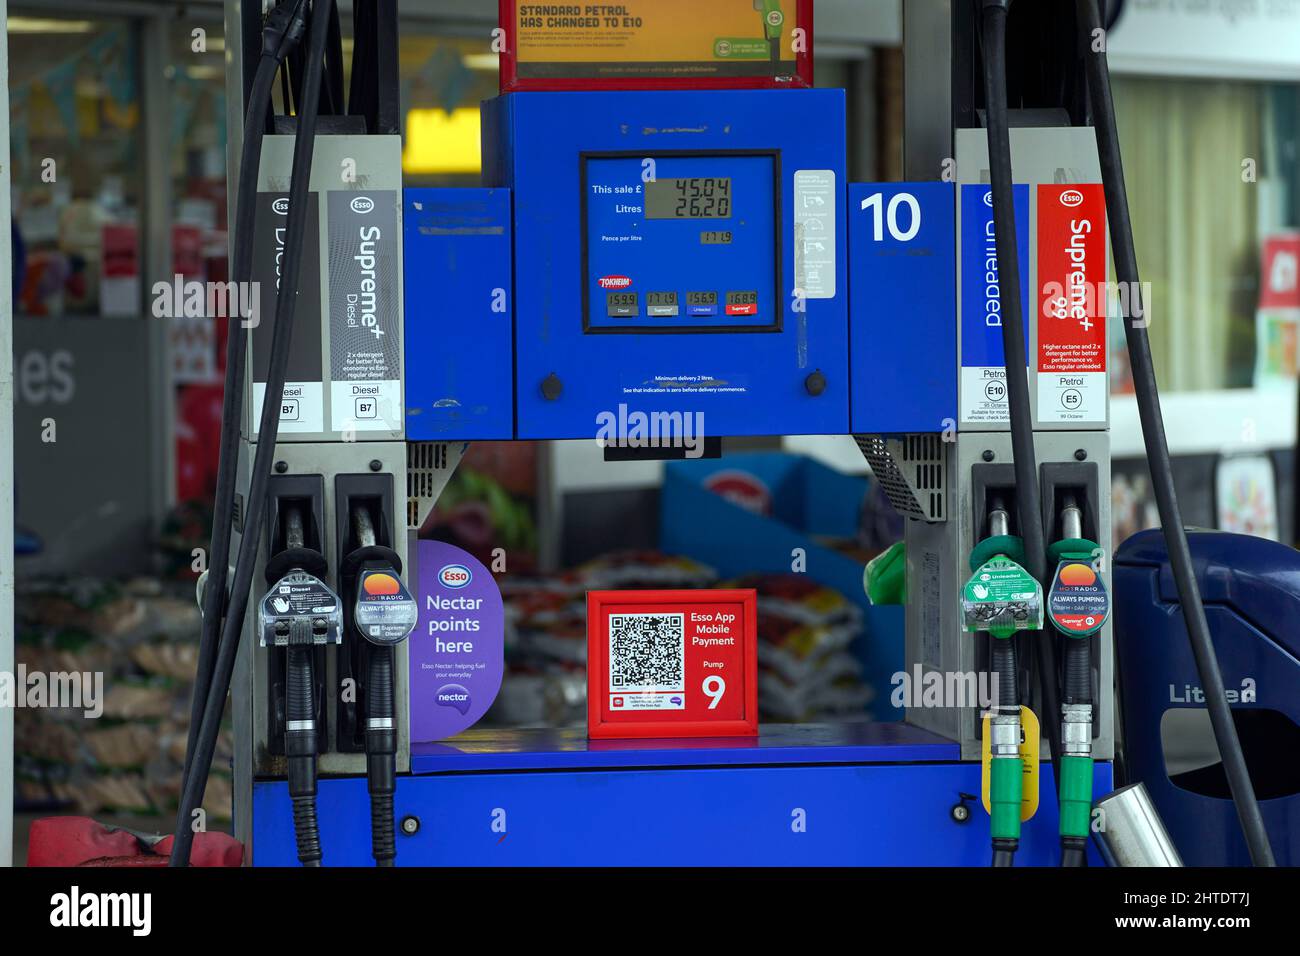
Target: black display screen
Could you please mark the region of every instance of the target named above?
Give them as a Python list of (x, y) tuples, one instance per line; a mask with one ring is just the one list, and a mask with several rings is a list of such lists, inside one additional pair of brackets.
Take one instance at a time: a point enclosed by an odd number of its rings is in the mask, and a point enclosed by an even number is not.
[(647, 219), (726, 219), (732, 216), (732, 179), (728, 177), (698, 177), (692, 178), (658, 179), (647, 183), (645, 190), (645, 215)]

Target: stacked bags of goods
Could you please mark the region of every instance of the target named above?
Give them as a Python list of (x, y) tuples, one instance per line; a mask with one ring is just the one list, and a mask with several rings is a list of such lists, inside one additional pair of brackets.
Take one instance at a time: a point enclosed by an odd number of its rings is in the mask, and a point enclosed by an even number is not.
[[(15, 693), (25, 697), (15, 713), (16, 792), (20, 807), (75, 809), (81, 814), (166, 818), (174, 813), (179, 793), (195, 664), (199, 618), (191, 586), (136, 580), (120, 584), (83, 578), (73, 583), (44, 579), (23, 584), (18, 597)], [(222, 733), (204, 805), (210, 821), (229, 820), (231, 784), (227, 769), (233, 749), (228, 727)], [(48, 688), (43, 700), (36, 696), (42, 683)]]
[(798, 574), (751, 574), (729, 582), (722, 586), (757, 590), (758, 616), (759, 709), (762, 720), (793, 723), (843, 719), (861, 715), (874, 697), (874, 690), (863, 681), (861, 665), (850, 649), (863, 630), (863, 612), (840, 593)]

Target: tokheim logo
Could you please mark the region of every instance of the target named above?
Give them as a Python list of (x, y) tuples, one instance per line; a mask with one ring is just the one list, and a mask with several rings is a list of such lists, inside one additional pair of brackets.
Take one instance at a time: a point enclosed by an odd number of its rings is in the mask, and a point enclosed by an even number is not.
[(287, 198), (278, 198), (272, 202), (272, 210), (279, 215), (287, 215), (289, 207), (289, 202)]
[(469, 584), (472, 579), (472, 573), (467, 567), (458, 564), (446, 565), (439, 571), (438, 580), (445, 587), (455, 589), (463, 588)]
[(1084, 199), (1082, 192), (1076, 189), (1071, 189), (1063, 192), (1060, 197), (1061, 205), (1071, 208), (1077, 207), (1083, 203)]
[(375, 208), (375, 203), (371, 198), (363, 196), (358, 196), (352, 200), (350, 205), (353, 212), (360, 214), (367, 214)]
[(606, 290), (625, 289), (631, 286), (632, 282), (631, 277), (620, 275), (611, 275), (599, 278), (598, 283), (601, 288)]

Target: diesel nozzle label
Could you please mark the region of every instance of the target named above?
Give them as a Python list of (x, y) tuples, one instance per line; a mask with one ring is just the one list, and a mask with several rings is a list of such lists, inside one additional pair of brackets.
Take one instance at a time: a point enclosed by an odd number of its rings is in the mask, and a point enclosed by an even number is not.
[[(286, 380), (280, 403), (279, 433), (319, 433), (324, 427), (320, 313), (321, 305), (319, 248), (320, 242), (318, 194), (312, 191), (308, 196), (299, 275), (299, 293), (294, 314), (292, 345), (286, 369)], [(252, 281), (259, 297), (259, 322), (250, 330), (253, 398), (251, 432), (258, 432), (265, 394), (277, 300), (286, 253), (289, 201), (288, 193), (262, 192), (257, 195)]]
[(396, 190), (373, 190), (364, 192), (340, 191), (328, 193), (327, 212), (329, 251), (331, 426), (334, 431), (401, 431), (403, 418), (401, 382), (400, 248)]

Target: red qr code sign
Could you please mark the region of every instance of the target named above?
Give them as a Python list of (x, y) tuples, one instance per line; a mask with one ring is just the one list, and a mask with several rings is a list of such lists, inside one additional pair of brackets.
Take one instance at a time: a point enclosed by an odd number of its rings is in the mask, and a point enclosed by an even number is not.
[(594, 738), (750, 736), (758, 734), (757, 700), (756, 593), (752, 590), (693, 590), (685, 591), (597, 591), (588, 593), (588, 733)]

